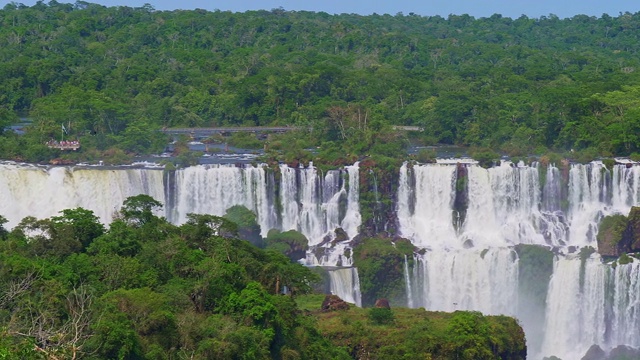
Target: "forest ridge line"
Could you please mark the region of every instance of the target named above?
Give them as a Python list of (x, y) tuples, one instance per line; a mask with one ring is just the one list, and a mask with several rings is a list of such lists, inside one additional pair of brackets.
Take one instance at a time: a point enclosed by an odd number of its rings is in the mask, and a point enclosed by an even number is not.
[[(604, 14), (600, 17), (580, 15), (561, 20), (556, 15), (513, 19), (499, 15), (477, 19), (468, 15), (435, 16), (330, 14), (278, 9), (240, 13), (216, 11), (157, 11), (151, 7), (108, 7), (79, 1), (72, 5), (53, 1), (29, 7), (11, 2), (0, 11), (0, 41), (4, 66), (0, 71), (0, 128), (15, 122), (19, 115), (35, 120), (23, 137), (4, 131), (0, 145), (0, 158), (39, 162), (58, 157), (73, 159), (119, 158), (162, 151), (166, 140), (160, 129), (179, 127), (287, 127), (313, 129), (282, 141), (291, 152), (303, 157), (306, 148), (336, 149), (332, 156), (371, 154), (396, 158), (410, 142), (419, 145), (450, 144), (491, 149), (514, 156), (569, 150), (584, 151), (592, 155), (627, 156), (638, 152), (640, 128), (638, 65), (640, 14), (626, 12), (614, 17)], [(50, 139), (59, 137), (60, 123), (66, 124), (72, 137), (82, 142), (83, 148), (75, 154), (59, 154), (43, 145)], [(410, 126), (426, 129), (417, 135), (392, 132), (393, 126)]]

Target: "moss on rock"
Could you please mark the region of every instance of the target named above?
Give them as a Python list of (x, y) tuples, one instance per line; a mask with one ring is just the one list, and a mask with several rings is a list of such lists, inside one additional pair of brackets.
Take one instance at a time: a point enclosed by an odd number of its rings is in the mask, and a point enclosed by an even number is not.
[(391, 303), (404, 305), (406, 301), (406, 286), (404, 278), (404, 266), (405, 256), (412, 261), (413, 246), (407, 239), (373, 238), (366, 238), (354, 248), (354, 264), (358, 269), (363, 306), (372, 306), (377, 298), (387, 298)]

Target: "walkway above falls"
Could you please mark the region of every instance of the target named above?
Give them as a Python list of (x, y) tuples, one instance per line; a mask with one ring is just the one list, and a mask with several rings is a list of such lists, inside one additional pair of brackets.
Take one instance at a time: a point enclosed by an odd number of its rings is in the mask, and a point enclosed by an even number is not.
[(265, 132), (280, 133), (303, 129), (299, 127), (292, 127), (288, 126), (284, 127), (277, 127), (255, 126), (253, 127), (220, 127), (198, 128), (165, 128), (161, 130), (164, 133), (175, 136), (178, 135), (189, 135), (193, 138), (206, 138), (216, 134), (221, 134), (239, 132), (261, 133)]

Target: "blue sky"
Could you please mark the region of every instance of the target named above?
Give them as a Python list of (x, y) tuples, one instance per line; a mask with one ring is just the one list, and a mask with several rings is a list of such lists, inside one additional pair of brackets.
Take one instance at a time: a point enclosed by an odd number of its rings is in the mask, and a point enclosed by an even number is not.
[[(298, 10), (323, 11), (331, 14), (340, 13), (355, 13), (366, 15), (374, 13), (383, 14), (395, 14), (399, 12), (406, 14), (413, 12), (420, 15), (440, 15), (444, 17), (450, 14), (468, 14), (477, 18), (491, 16), (495, 12), (512, 18), (516, 18), (523, 14), (533, 18), (553, 14), (561, 18), (570, 17), (579, 14), (585, 14), (591, 16), (599, 16), (606, 13), (612, 16), (616, 16), (627, 11), (633, 13), (640, 11), (640, 1), (635, 0), (454, 0), (343, 0), (296, 1), (292, 0), (228, 0), (224, 1), (186, 0), (177, 1), (169, 0), (95, 0), (87, 2), (97, 3), (107, 6), (124, 6), (139, 7), (148, 2), (158, 10), (191, 9), (200, 8), (210, 10), (218, 9), (239, 12), (250, 10), (267, 9), (282, 7), (287, 10)], [(34, 4), (35, 0), (17, 1), (29, 6)], [(0, 0), (0, 5), (3, 6), (11, 1)], [(74, 2), (76, 1), (58, 0), (60, 2)]]

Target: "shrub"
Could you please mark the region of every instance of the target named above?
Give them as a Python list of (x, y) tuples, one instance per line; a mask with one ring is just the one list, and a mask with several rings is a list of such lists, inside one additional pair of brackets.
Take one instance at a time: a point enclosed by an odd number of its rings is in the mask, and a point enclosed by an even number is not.
[(390, 324), (394, 322), (394, 315), (391, 309), (383, 308), (377, 308), (373, 307), (368, 312), (368, 317), (371, 322), (376, 325), (383, 325)]
[(485, 168), (491, 167), (494, 163), (500, 159), (500, 155), (493, 150), (485, 149), (480, 149), (472, 152), (471, 155), (474, 160), (478, 161), (479, 165)]

